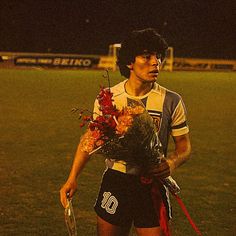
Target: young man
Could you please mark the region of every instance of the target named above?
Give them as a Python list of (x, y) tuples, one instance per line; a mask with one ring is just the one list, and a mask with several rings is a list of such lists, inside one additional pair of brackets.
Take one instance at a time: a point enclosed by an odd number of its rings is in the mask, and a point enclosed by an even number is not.
[[(156, 83), (162, 61), (164, 60), (167, 48), (165, 40), (152, 28), (131, 32), (123, 42), (118, 57), (118, 63), (121, 74), (128, 79), (110, 88), (113, 94), (114, 102), (119, 109), (128, 105), (130, 101), (137, 100), (143, 103), (155, 122), (166, 159), (159, 164), (149, 168), (149, 173), (157, 178), (164, 178), (172, 174), (174, 170), (187, 160), (191, 150), (188, 127), (186, 123), (186, 117), (184, 105), (181, 98), (178, 94), (168, 90)], [(95, 206), (95, 210), (97, 214), (97, 228), (99, 236), (125, 236), (129, 234), (130, 226), (133, 223), (139, 236), (161, 236), (162, 232), (159, 223), (158, 215), (153, 204), (151, 193), (151, 184), (145, 185), (141, 183), (138, 168), (123, 161), (116, 161), (113, 159), (106, 159), (107, 168), (104, 174), (99, 194)], [(72, 197), (77, 188), (77, 184), (76, 180), (89, 158), (88, 153), (81, 151), (81, 145), (79, 145), (76, 153), (71, 171), (67, 181), (60, 191), (62, 205), (66, 207), (66, 194)], [(170, 220), (171, 214), (168, 191), (163, 185), (159, 186), (160, 195), (165, 206)], [(167, 154), (168, 141), (170, 135), (173, 137), (175, 144), (175, 152)], [(95, 101), (95, 111), (98, 111), (98, 103)]]

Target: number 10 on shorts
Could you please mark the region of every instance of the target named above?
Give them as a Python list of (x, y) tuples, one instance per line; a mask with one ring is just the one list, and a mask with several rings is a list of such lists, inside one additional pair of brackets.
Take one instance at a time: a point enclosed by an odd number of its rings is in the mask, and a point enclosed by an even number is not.
[(103, 207), (107, 212), (107, 213), (111, 214), (115, 214), (118, 204), (118, 201), (115, 196), (112, 195), (111, 192), (104, 192), (103, 195), (103, 199), (101, 205), (102, 209)]

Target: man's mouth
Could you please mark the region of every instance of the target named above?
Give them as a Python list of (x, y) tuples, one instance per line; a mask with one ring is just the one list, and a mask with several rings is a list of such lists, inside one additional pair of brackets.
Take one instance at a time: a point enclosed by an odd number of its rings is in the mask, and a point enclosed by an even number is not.
[(158, 74), (159, 72), (159, 70), (153, 70), (148, 73), (152, 74)]

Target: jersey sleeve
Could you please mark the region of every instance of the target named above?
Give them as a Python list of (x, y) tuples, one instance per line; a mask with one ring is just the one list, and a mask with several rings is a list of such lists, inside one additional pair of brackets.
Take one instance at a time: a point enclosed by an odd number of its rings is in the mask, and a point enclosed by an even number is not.
[(180, 99), (172, 115), (171, 130), (171, 135), (174, 136), (178, 136), (186, 134), (189, 132), (189, 128), (187, 124), (186, 111), (185, 105), (184, 104), (182, 100), (183, 99)]

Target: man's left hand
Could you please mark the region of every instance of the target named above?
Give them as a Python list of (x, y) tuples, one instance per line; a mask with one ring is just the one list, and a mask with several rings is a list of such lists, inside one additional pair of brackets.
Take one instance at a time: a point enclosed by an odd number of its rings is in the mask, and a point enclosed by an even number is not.
[(148, 171), (148, 175), (154, 176), (154, 177), (162, 179), (167, 177), (171, 175), (172, 172), (174, 167), (172, 165), (172, 161), (167, 159), (167, 160), (163, 158), (160, 163), (156, 164), (155, 164), (151, 166), (150, 167)]

